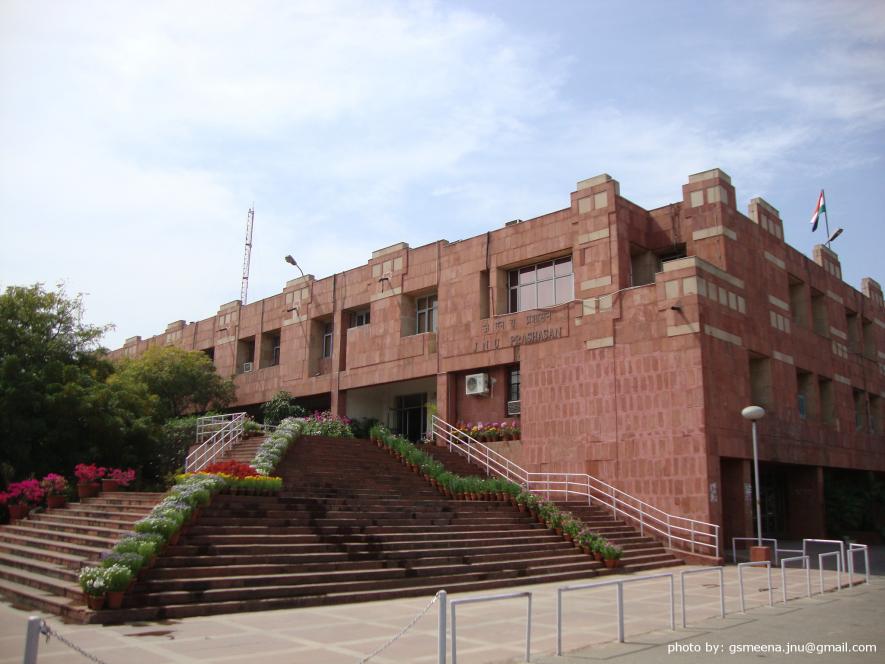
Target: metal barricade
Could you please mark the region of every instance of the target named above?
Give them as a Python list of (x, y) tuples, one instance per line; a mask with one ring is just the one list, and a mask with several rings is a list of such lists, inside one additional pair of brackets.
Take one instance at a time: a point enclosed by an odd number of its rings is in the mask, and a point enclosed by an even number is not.
[(819, 568), (820, 593), (824, 594), (824, 559), (831, 556), (834, 556), (836, 560), (836, 586), (835, 590), (838, 592), (841, 588), (842, 559), (839, 552), (833, 551), (826, 553), (822, 553), (818, 555)]
[(865, 583), (870, 584), (869, 550), (867, 545), (862, 544), (850, 543), (849, 548), (847, 552), (848, 556), (848, 565), (849, 587), (853, 587), (853, 576), (855, 571), (854, 566), (854, 554), (862, 551), (864, 555), (864, 559)]
[[(530, 663), (531, 646), (532, 592), (526, 591), (513, 593), (467, 598), (452, 600), (449, 602), (451, 609), (451, 664), (457, 664), (456, 617), (456, 605), (502, 600), (520, 597), (527, 597), (528, 601), (526, 630), (525, 651), (525, 661)], [(440, 628), (445, 629), (441, 619), (440, 624)]]
[(714, 572), (718, 572), (719, 577), (720, 599), (720, 615), (723, 619), (726, 613), (725, 608), (724, 579), (724, 567), (720, 567), (696, 569), (697, 570), (688, 570), (682, 571), (680, 575), (681, 593), (681, 605), (682, 627), (686, 628), (686, 605), (685, 575)]
[(609, 586), (616, 586), (616, 595), (618, 622), (618, 642), (624, 642), (624, 613), (623, 590), (624, 584), (666, 577), (670, 578), (670, 629), (675, 631), (675, 615), (674, 582), (673, 573), (661, 573), (646, 576), (571, 586), (564, 586), (557, 589), (556, 620), (557, 629), (556, 640), (556, 656), (562, 656), (562, 593), (580, 590), (599, 588)]
[(743, 583), (743, 569), (747, 567), (756, 567), (765, 566), (767, 569), (769, 606), (773, 608), (773, 601), (771, 575), (771, 565), (770, 561), (759, 561), (755, 562), (744, 562), (738, 564), (739, 593), (741, 613), (746, 613)]
[(786, 565), (786, 564), (797, 560), (801, 560), (806, 573), (806, 581), (807, 597), (811, 597), (810, 567), (809, 562), (809, 557), (806, 555), (785, 558), (780, 561), (782, 586), (783, 602), (785, 605), (787, 602)]
[(803, 539), (803, 544), (802, 555), (809, 555), (807, 549), (809, 543), (818, 544), (829, 544), (838, 545), (843, 570), (845, 569), (846, 565), (845, 543), (841, 540), (821, 539)]

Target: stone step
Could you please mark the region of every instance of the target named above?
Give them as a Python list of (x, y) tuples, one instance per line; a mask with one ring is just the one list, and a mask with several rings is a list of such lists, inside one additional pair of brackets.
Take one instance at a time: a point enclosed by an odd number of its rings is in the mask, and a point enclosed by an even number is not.
[(112, 537), (106, 537), (78, 532), (70, 532), (37, 527), (36, 525), (9, 525), (0, 534), (0, 540), (15, 536), (23, 538), (35, 539), (45, 542), (51, 542), (92, 547), (102, 550), (112, 548), (116, 538)]
[(0, 594), (9, 599), (14, 606), (27, 606), (40, 611), (57, 615), (71, 622), (80, 623), (85, 623), (92, 617), (92, 613), (79, 601), (75, 600), (6, 579), (0, 579)]
[(34, 572), (23, 568), (16, 568), (0, 565), (0, 579), (43, 591), (61, 597), (75, 600), (82, 599), (83, 593), (76, 581), (64, 580), (38, 572)]
[(5, 550), (15, 551), (18, 547), (26, 547), (34, 549), (39, 549), (49, 552), (57, 552), (79, 557), (90, 560), (98, 560), (103, 552), (107, 551), (111, 547), (98, 547), (64, 542), (56, 540), (46, 540), (39, 538), (21, 536), (3, 531), (0, 535), (0, 551)]
[(76, 583), (78, 578), (78, 573), (77, 569), (69, 567), (56, 563), (38, 560), (34, 558), (4, 552), (0, 554), (0, 570), (4, 567), (21, 569), (66, 581)]
[(60, 566), (76, 570), (80, 569), (84, 561), (96, 561), (100, 558), (98, 554), (88, 558), (75, 554), (49, 550), (40, 547), (38, 542), (35, 546), (29, 546), (21, 544), (5, 544), (0, 540), (0, 555), (19, 555), (35, 561), (43, 562)]
[(73, 514), (66, 514), (58, 515), (51, 511), (43, 514), (32, 515), (30, 520), (40, 523), (50, 524), (63, 524), (73, 526), (89, 528), (96, 527), (109, 530), (126, 531), (130, 531), (135, 520), (107, 519), (102, 519), (77, 516)]

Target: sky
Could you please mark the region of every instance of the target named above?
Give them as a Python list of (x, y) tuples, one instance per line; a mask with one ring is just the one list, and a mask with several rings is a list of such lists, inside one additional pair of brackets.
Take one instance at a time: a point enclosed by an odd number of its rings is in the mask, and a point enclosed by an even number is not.
[(833, 248), (840, 255), (845, 281), (858, 289), (864, 275), (881, 282), (885, 232), (885, 1), (728, 2), (466, 1), (165, 1), (0, 0), (0, 286), (65, 283), (68, 293), (84, 293), (88, 322), (115, 325), (102, 342), (115, 349), (129, 336), (161, 334), (169, 321), (204, 319), (240, 295), (247, 210), (254, 205), (255, 217), (248, 302), (274, 295), (299, 273), (282, 258), (291, 253), (305, 272), (321, 277), (367, 263), (372, 251), (402, 241), (416, 247), (442, 238), (452, 241), (567, 207), (577, 181), (605, 172), (619, 180), (622, 195), (647, 209), (678, 201), (689, 174), (717, 167), (731, 175), (741, 212), (758, 195), (780, 210), (787, 242), (809, 256), (825, 231), (811, 234), (809, 221), (820, 190), (825, 189), (831, 229), (845, 227)]

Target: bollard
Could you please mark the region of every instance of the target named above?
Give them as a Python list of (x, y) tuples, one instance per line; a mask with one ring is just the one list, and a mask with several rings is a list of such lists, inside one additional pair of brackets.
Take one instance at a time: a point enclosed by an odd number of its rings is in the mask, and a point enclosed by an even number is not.
[(28, 621), (23, 664), (36, 664), (39, 644), (39, 638), (41, 633), (42, 619), (38, 616), (31, 616)]
[(439, 599), (438, 634), (438, 664), (446, 664), (446, 655), (447, 657), (446, 647), (447, 631), (446, 626), (447, 594), (445, 590), (440, 590), (438, 594)]

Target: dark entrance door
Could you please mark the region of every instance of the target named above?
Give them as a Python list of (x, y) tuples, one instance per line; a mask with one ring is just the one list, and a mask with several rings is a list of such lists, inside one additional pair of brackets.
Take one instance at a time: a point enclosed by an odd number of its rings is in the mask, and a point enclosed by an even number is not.
[(789, 520), (789, 503), (788, 499), (789, 479), (787, 469), (780, 465), (760, 464), (760, 495), (763, 537), (783, 538), (788, 536), (787, 527)]
[(426, 431), (426, 393), (398, 396), (396, 400), (396, 407), (397, 429), (399, 434), (414, 442), (422, 439)]

